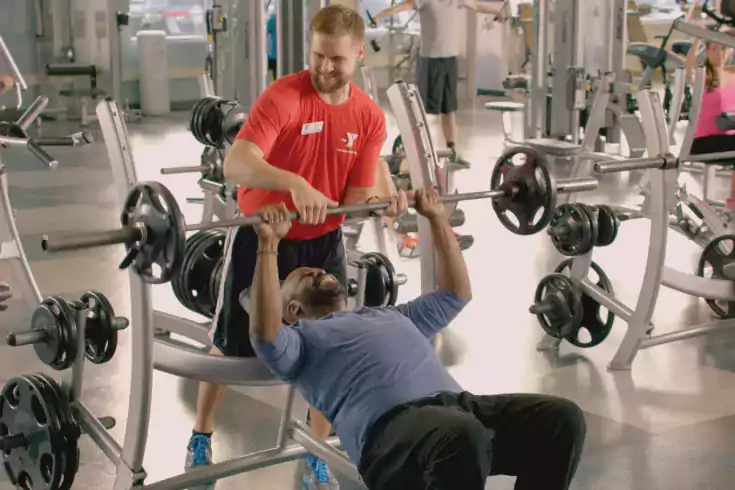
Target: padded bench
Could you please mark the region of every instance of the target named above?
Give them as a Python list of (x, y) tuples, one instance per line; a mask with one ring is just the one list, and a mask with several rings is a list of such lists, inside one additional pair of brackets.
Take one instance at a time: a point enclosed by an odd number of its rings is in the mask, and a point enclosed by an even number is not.
[(97, 77), (98, 73), (95, 65), (69, 64), (47, 64), (45, 68), (45, 74), (50, 77), (71, 77), (86, 76), (90, 78), (90, 87), (87, 89), (80, 88), (68, 89), (63, 89), (58, 92), (60, 96), (80, 100), (81, 123), (82, 127), (88, 125), (91, 121), (96, 120), (96, 116), (89, 114), (89, 104), (90, 100), (95, 101), (106, 96), (105, 92), (97, 88)]

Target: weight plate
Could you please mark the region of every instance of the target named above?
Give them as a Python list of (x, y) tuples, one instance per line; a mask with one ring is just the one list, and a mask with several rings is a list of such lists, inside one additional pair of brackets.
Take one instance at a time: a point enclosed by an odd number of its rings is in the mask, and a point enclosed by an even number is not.
[(223, 142), (229, 145), (233, 144), (237, 136), (247, 117), (247, 113), (244, 108), (236, 104), (225, 114), (222, 124), (222, 136)]
[(87, 318), (85, 333), (85, 354), (87, 359), (94, 364), (103, 364), (109, 362), (114, 356), (118, 342), (117, 331), (114, 327), (115, 314), (112, 306), (104, 295), (95, 291), (89, 291), (81, 296), (80, 300), (90, 312)]
[(564, 203), (558, 206), (554, 212), (547, 231), (551, 238), (553, 244), (558, 251), (564, 255), (569, 256), (583, 255), (591, 250), (593, 245), (593, 231), (589, 215), (584, 208), (577, 204)]
[(549, 311), (540, 312), (536, 314), (538, 320), (543, 329), (548, 335), (560, 339), (579, 329), (583, 313), (581, 296), (577, 288), (569, 278), (561, 274), (551, 274), (543, 278), (537, 287), (534, 297), (535, 306), (549, 305), (553, 308)]
[[(491, 175), (490, 189), (505, 191), (505, 195), (492, 200), (492, 206), (501, 223), (511, 232), (520, 235), (528, 235), (536, 233), (548, 225), (553, 215), (556, 205), (556, 184), (549, 165), (543, 154), (530, 147), (520, 146), (507, 150), (496, 162)], [(512, 220), (509, 214), (515, 217), (516, 223)]]
[[(73, 333), (69, 330), (72, 326), (68, 323), (62, 304), (65, 304), (65, 300), (53, 297), (44, 300), (41, 306), (45, 306), (54, 318), (54, 325), (46, 324), (49, 328), (47, 331), (47, 342), (55, 343), (55, 348), (56, 356), (53, 362), (46, 364), (56, 370), (65, 370), (73, 363), (73, 359), (70, 360), (70, 356), (76, 353), (76, 345), (71, 346)], [(40, 359), (43, 352), (42, 344), (35, 344), (36, 352)], [(46, 358), (51, 358), (48, 354)]]
[[(378, 269), (373, 269), (371, 274), (371, 269), (368, 268), (367, 283), (371, 283), (376, 279), (375, 286), (376, 290), (369, 295), (367, 291), (370, 286), (366, 285), (366, 291), (365, 306), (394, 306), (397, 301), (398, 291), (397, 274), (391, 261), (383, 254), (377, 252), (373, 252), (362, 255), (361, 259), (366, 260), (375, 265)], [(371, 299), (371, 304), (368, 304), (368, 295)], [(379, 302), (377, 298), (381, 298)]]
[(598, 232), (598, 226), (597, 213), (595, 209), (591, 206), (581, 203), (577, 203), (586, 213), (589, 219), (591, 235), (591, 239), (590, 248), (583, 253), (589, 252), (595, 244), (597, 240)]
[[(696, 275), (713, 279), (727, 280), (731, 278), (726, 275), (726, 267), (730, 268), (735, 261), (735, 235), (729, 234), (718, 236), (705, 246), (700, 257)], [(735, 317), (735, 301), (718, 300), (708, 299), (704, 299), (715, 314), (722, 318), (731, 318)]]
[(129, 242), (125, 244), (129, 255), (131, 251), (138, 250), (133, 260), (132, 265), (134, 272), (147, 284), (161, 284), (169, 281), (180, 269), (185, 254), (186, 230), (184, 218), (176, 200), (167, 188), (156, 182), (141, 182), (132, 187), (127, 195), (121, 216), (121, 223), (124, 228), (135, 227), (137, 223), (143, 224), (145, 229), (143, 243)]
[(392, 155), (402, 158), (405, 156), (405, 152), (402, 140), (402, 136), (399, 134), (394, 140), (392, 148)]
[(50, 398), (54, 398), (54, 403), (61, 426), (61, 432), (64, 438), (65, 447), (62, 460), (62, 469), (61, 480), (56, 490), (69, 490), (72, 486), (79, 467), (79, 454), (78, 441), (81, 432), (77, 423), (73, 416), (68, 398), (59, 384), (50, 377), (41, 373), (31, 375), (31, 377), (41, 383), (49, 390)]
[(40, 361), (49, 366), (56, 365), (63, 357), (61, 331), (63, 328), (60, 317), (54, 314), (50, 306), (43, 303), (34, 311), (31, 321), (31, 330), (42, 330), (46, 332), (45, 342), (34, 343), (35, 352)]
[[(584, 348), (590, 348), (598, 345), (606, 339), (610, 334), (615, 318), (615, 314), (605, 308), (606, 315), (603, 315), (602, 306), (596, 301), (584, 292), (581, 299), (583, 311), (580, 328), (564, 337), (567, 341), (576, 346)], [(595, 284), (602, 290), (612, 295), (614, 294), (612, 284), (609, 278), (601, 267), (592, 260), (590, 267), (594, 271), (598, 278)], [(558, 265), (555, 272), (560, 274), (570, 271), (573, 263), (573, 259), (567, 259)], [(580, 337), (589, 337), (588, 341)], [(587, 335), (582, 331), (586, 329)]]
[(618, 223), (617, 216), (610, 206), (600, 205), (596, 207), (598, 211), (597, 217), (598, 231), (595, 245), (599, 247), (604, 247), (612, 244), (617, 235)]
[(28, 377), (12, 378), (4, 387), (0, 401), (0, 437), (22, 434), (26, 436), (26, 446), (17, 447), (7, 452), (0, 452), (0, 458), (11, 483), (17, 487), (38, 490), (56, 490), (60, 482), (63, 466), (64, 447), (60, 421), (49, 394), (41, 384)]
[[(184, 293), (187, 302), (186, 307), (192, 311), (201, 314), (199, 302), (197, 296), (201, 287), (201, 281), (205, 279), (201, 278), (195, 277), (197, 264), (202, 258), (203, 250), (209, 246), (210, 242), (218, 236), (220, 232), (216, 230), (204, 230), (192, 243), (192, 247), (187, 257), (187, 261), (182, 269), (182, 273)], [(205, 280), (209, 280), (209, 273)]]
[(211, 302), (210, 280), (217, 263), (224, 253), (225, 231), (214, 231), (208, 237), (201, 242), (193, 254), (188, 272), (184, 275), (189, 296), (193, 301), (194, 311), (210, 318), (213, 317), (216, 304)]
[(388, 293), (386, 281), (388, 280), (386, 272), (378, 263), (376, 258), (365, 253), (360, 259), (366, 268), (366, 275), (365, 290), (364, 305), (368, 307), (380, 307), (385, 306), (389, 293)]
[(184, 249), (185, 250), (181, 268), (177, 274), (176, 273), (171, 282), (173, 291), (176, 297), (181, 304), (188, 308), (187, 304), (186, 291), (184, 284), (184, 275), (182, 271), (186, 269), (186, 264), (187, 262), (195, 241), (201, 238), (200, 232), (197, 232), (187, 237)]
[(187, 243), (185, 257), (178, 275), (181, 289), (180, 293), (183, 299), (182, 305), (192, 311), (197, 312), (195, 303), (195, 299), (191, 295), (191, 288), (189, 285), (189, 275), (192, 268), (192, 265), (195, 260), (195, 255), (201, 243), (207, 240), (212, 234), (214, 230), (203, 230), (191, 236), (187, 239)]
[(66, 326), (66, 330), (68, 338), (67, 353), (62, 369), (67, 369), (72, 366), (76, 359), (78, 352), (78, 333), (76, 321), (76, 314), (67, 301), (60, 297), (51, 297), (49, 299), (54, 301), (60, 309), (62, 317), (62, 320)]

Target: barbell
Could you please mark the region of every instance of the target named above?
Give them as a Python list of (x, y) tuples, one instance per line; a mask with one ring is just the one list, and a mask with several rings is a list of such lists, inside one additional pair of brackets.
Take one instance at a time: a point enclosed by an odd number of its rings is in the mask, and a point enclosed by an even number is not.
[[(185, 254), (186, 232), (231, 227), (253, 226), (263, 222), (258, 215), (206, 223), (187, 224), (176, 200), (168, 188), (157, 182), (141, 182), (132, 187), (126, 197), (121, 215), (121, 228), (97, 232), (44, 235), (42, 239), (42, 249), (48, 252), (84, 249), (115, 244), (125, 244), (127, 253), (120, 265), (121, 269), (132, 267), (145, 283), (158, 284), (167, 282), (180, 270)], [(496, 162), (491, 175), (491, 190), (440, 196), (439, 201), (444, 203), (484, 199), (491, 199), (493, 208), (501, 223), (510, 231), (519, 235), (530, 235), (543, 229), (549, 222), (555, 209), (557, 193), (572, 193), (596, 189), (598, 184), (595, 178), (567, 179), (556, 183), (548, 163), (541, 153), (531, 147), (516, 147), (506, 151)], [(366, 213), (385, 209), (389, 204), (378, 202), (346, 205), (327, 209), (327, 215)], [(289, 216), (292, 220), (298, 219), (298, 214), (292, 211)], [(409, 206), (415, 207), (415, 202), (409, 200)], [(515, 221), (508, 214), (515, 216)]]

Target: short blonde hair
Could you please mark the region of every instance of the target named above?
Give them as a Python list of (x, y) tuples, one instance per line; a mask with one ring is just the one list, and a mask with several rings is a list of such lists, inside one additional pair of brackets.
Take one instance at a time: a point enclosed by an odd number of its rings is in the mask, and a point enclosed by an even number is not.
[(319, 10), (312, 18), (310, 24), (310, 33), (317, 32), (329, 36), (338, 36), (349, 35), (361, 42), (364, 40), (365, 30), (365, 22), (356, 10), (340, 5), (330, 5)]

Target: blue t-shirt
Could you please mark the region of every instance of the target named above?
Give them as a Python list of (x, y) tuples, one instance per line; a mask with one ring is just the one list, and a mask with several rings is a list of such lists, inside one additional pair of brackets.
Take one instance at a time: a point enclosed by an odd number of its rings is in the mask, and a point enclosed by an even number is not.
[(268, 47), (267, 53), (267, 57), (272, 60), (277, 60), (277, 51), (276, 47), (277, 35), (276, 18), (276, 14), (272, 13), (269, 17), (267, 21), (266, 27)]
[(254, 345), (255, 353), (276, 375), (294, 384), (307, 400), (331, 422), (351, 460), (358, 465), (368, 429), (386, 412), (398, 405), (444, 392), (461, 392), (461, 388), (439, 361), (428, 339), (448, 325), (467, 303), (446, 291), (439, 289), (397, 307), (387, 308), (363, 308), (335, 313), (318, 320), (300, 320), (292, 326), (283, 326), (274, 342)]

